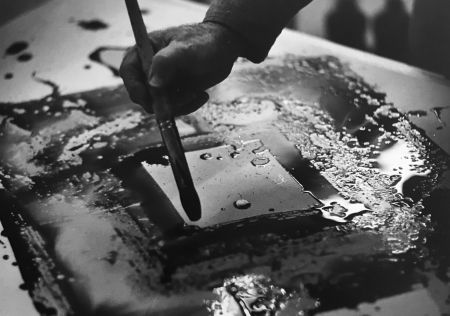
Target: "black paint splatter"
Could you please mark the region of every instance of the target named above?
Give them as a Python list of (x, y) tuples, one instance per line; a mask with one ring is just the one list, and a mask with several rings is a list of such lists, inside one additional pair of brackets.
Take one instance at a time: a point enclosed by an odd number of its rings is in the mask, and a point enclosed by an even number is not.
[(87, 64), (84, 66), (84, 69), (88, 70), (91, 69), (91, 65)]
[(13, 74), (11, 73), (7, 73), (4, 75), (4, 79), (8, 80), (13, 78)]
[(3, 259), (6, 260), (10, 259), (9, 258), (9, 256), (7, 255), (3, 255)]
[(108, 28), (108, 24), (98, 19), (94, 19), (92, 20), (82, 20), (78, 21), (78, 26), (86, 30), (93, 31), (97, 31), (99, 30)]
[(18, 61), (22, 62), (26, 62), (32, 59), (33, 55), (30, 53), (24, 53), (20, 55), (17, 58)]
[(20, 284), (19, 287), (20, 289), (25, 291), (28, 290), (28, 286), (24, 283)]
[(143, 8), (140, 10), (142, 15), (146, 15), (150, 13), (150, 10), (146, 8)]
[(104, 257), (104, 261), (105, 260), (112, 265), (114, 265), (117, 259), (118, 253), (117, 251), (111, 251), (109, 252), (108, 252), (107, 256)]
[(441, 118), (443, 110), (450, 108), (450, 106), (445, 106), (447, 107), (435, 107), (430, 110), (435, 114), (435, 116), (439, 119), (437, 120), (441, 121)]
[(36, 81), (45, 85), (46, 85), (52, 89), (52, 92), (48, 95), (42, 98), (42, 100), (46, 100), (50, 98), (51, 99), (55, 100), (59, 100), (61, 95), (57, 84), (49, 80), (44, 79), (37, 76), (36, 72), (33, 72), (32, 75), (32, 79)]
[(27, 42), (23, 41), (19, 41), (15, 42), (8, 47), (5, 52), (6, 55), (14, 55), (19, 53), (23, 51), (28, 48), (29, 44)]
[(108, 47), (104, 46), (106, 47), (100, 47), (95, 50), (90, 54), (89, 55), (89, 59), (106, 67), (113, 73), (113, 75), (117, 77), (120, 76), (119, 73), (118, 65), (114, 65), (112, 61), (107, 61), (102, 58), (102, 53), (105, 52), (110, 51), (114, 51), (125, 52), (127, 48), (121, 47)]

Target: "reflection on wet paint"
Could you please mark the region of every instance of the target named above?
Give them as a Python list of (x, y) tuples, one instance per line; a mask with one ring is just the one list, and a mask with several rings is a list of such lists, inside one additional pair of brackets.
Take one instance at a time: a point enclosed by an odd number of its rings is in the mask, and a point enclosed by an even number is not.
[[(273, 220), (290, 217), (295, 218), (309, 215), (311, 207), (318, 207), (322, 204), (309, 194), (303, 191), (301, 186), (279, 163), (268, 151), (263, 156), (254, 152), (256, 148), (263, 146), (261, 140), (237, 140), (226, 146), (213, 147), (185, 153), (203, 208), (208, 210), (199, 221), (191, 222), (186, 217), (180, 203), (178, 191), (169, 170), (165, 165), (161, 165), (157, 150), (142, 159), (143, 171), (139, 166), (135, 172), (130, 171), (124, 175), (127, 183), (137, 182), (131, 189), (142, 191), (142, 199), (146, 199), (149, 195), (162, 191), (188, 225), (213, 229), (218, 226), (225, 225), (242, 220), (259, 221), (258, 217), (268, 216), (268, 208), (274, 208)], [(151, 213), (155, 203), (148, 203), (147, 212)], [(159, 189), (149, 180), (150, 176), (158, 183)], [(255, 160), (262, 161), (263, 165), (252, 165)], [(139, 177), (129, 178), (138, 171)], [(228, 153), (240, 153), (233, 158)], [(223, 159), (212, 159), (219, 156)], [(246, 210), (240, 213), (235, 210)]]
[[(250, 173), (247, 178), (259, 176), (252, 189), (267, 180), (276, 192), (290, 180), (293, 194), (308, 191), (325, 205), (309, 205), (301, 212), (280, 212), (280, 203), (268, 192), (255, 199), (250, 189), (230, 199), (230, 208), (217, 208), (217, 217), (230, 213), (246, 218), (260, 202), (261, 216), (243, 219), (224, 227), (180, 227), (167, 233), (155, 217), (170, 213), (169, 203), (162, 206), (151, 199), (147, 205), (125, 184), (134, 170), (131, 165), (151, 160), (162, 173), (168, 165), (155, 122), (128, 100), (123, 89), (111, 89), (61, 97), (55, 84), (34, 77), (52, 88), (52, 94), (35, 103), (4, 106), (0, 113), (2, 154), (0, 176), (3, 186), (15, 194), (21, 205), (3, 203), (11, 207), (0, 213), (1, 221), (8, 224), (8, 234), (15, 242), (18, 264), (24, 273), (25, 285), (41, 313), (116, 314), (140, 315), (144, 313), (201, 314), (209, 313), (202, 301), (214, 302), (209, 311), (237, 308), (255, 315), (264, 311), (277, 311), (279, 315), (293, 315), (309, 311), (302, 303), (308, 296), (313, 298), (310, 305), (314, 314), (409, 291), (412, 285), (428, 279), (417, 272), (421, 265), (429, 267), (427, 273), (444, 275), (448, 268), (446, 205), (448, 190), (441, 188), (433, 190), (448, 166), (448, 158), (411, 126), (395, 108), (386, 102), (385, 97), (332, 57), (302, 59), (288, 57), (262, 69), (244, 70), (227, 81), (235, 87), (226, 91), (231, 100), (222, 101), (216, 96), (192, 118), (183, 121), (186, 148), (201, 167), (212, 168), (207, 174), (216, 186), (226, 180), (235, 188), (237, 180), (246, 175), (235, 170), (236, 177), (212, 175), (223, 170), (217, 166), (243, 164)], [(252, 204), (247, 210), (237, 210), (232, 203), (241, 198)], [(264, 178), (273, 163), (278, 163), (279, 172)], [(209, 124), (207, 132), (198, 128), (203, 117)], [(244, 150), (245, 139), (261, 139)], [(224, 192), (211, 187), (204, 190), (224, 197)], [(254, 166), (251, 161), (264, 162), (269, 157), (268, 166)], [(305, 201), (304, 197), (287, 209), (292, 210)], [(121, 178), (114, 172), (118, 165), (123, 167)], [(402, 156), (392, 160), (393, 153), (402, 150)], [(152, 190), (142, 190), (145, 195), (154, 197)], [(428, 263), (432, 260), (438, 261), (439, 269)], [(241, 94), (235, 92), (244, 87), (249, 90)], [(212, 297), (214, 288), (221, 298)], [(141, 176), (147, 172), (141, 168), (137, 174)], [(439, 223), (433, 233), (433, 220)], [(227, 144), (227, 150), (216, 149)], [(428, 193), (436, 203), (426, 197)]]
[(211, 316), (228, 315), (242, 316), (251, 315), (289, 315), (293, 312), (297, 315), (304, 315), (303, 313), (316, 309), (319, 305), (319, 302), (309, 297), (308, 293), (301, 287), (295, 290), (290, 291), (274, 285), (270, 279), (262, 275), (249, 274), (235, 277), (224, 280), (223, 286), (213, 290), (218, 299), (206, 302), (207, 308)]
[(408, 144), (404, 139), (398, 139), (390, 146), (382, 151), (376, 159), (377, 164), (382, 171), (390, 176), (398, 193), (405, 194), (403, 189), (405, 182), (415, 176), (425, 177), (430, 171), (427, 167), (423, 158), (420, 157), (420, 153), (412, 144)]
[[(276, 124), (291, 142), (295, 143), (302, 156), (311, 160), (311, 164), (338, 189), (338, 196), (336, 191), (324, 196), (320, 196), (320, 190), (310, 189), (313, 194), (329, 204), (323, 213), (327, 218), (340, 222), (345, 222), (344, 217), (353, 214), (361, 214), (351, 220), (358, 227), (384, 232), (387, 243), (394, 253), (403, 253), (415, 247), (418, 231), (429, 223), (427, 218), (420, 215), (423, 209), (420, 203), (413, 203), (401, 194), (399, 175), (394, 175), (379, 169), (376, 158), (386, 150), (402, 138), (415, 153), (406, 152), (399, 168), (400, 178), (409, 185), (413, 170), (425, 178), (421, 181), (431, 185), (446, 160), (432, 172), (428, 170), (431, 166), (429, 160), (436, 160), (427, 156), (426, 147), (428, 142), (416, 132), (392, 106), (386, 104), (385, 95), (374, 90), (359, 78), (345, 75), (346, 70), (334, 58), (303, 61), (287, 60), (282, 77), (287, 81), (302, 80), (304, 69), (311, 74), (319, 73), (317, 81), (323, 76), (325, 89), (318, 103), (304, 103), (294, 98), (280, 98), (275, 95), (269, 98), (279, 105), (280, 114)], [(241, 104), (239, 99), (223, 104), (209, 104), (203, 114), (221, 131), (231, 131), (237, 134), (236, 125), (225, 125), (228, 116), (238, 116), (239, 111), (235, 104)], [(268, 75), (271, 70), (269, 65), (262, 77), (260, 72), (248, 75), (249, 79), (258, 83), (263, 82), (267, 89), (265, 93), (270, 95), (270, 89), (276, 90), (279, 75)], [(246, 99), (250, 109), (264, 98)], [(220, 113), (223, 108), (228, 109), (226, 114)], [(315, 82), (309, 77), (308, 85)], [(291, 72), (292, 68), (299, 72)], [(278, 69), (272, 72), (280, 73)], [(298, 180), (302, 183), (301, 175)]]
[(118, 132), (135, 128), (142, 120), (142, 113), (128, 111), (117, 117), (115, 120), (105, 123), (69, 139), (67, 143), (64, 147), (61, 154), (58, 158), (58, 161), (71, 166), (81, 164), (82, 160), (79, 154), (88, 148), (91, 144), (91, 140), (95, 137), (110, 136)]

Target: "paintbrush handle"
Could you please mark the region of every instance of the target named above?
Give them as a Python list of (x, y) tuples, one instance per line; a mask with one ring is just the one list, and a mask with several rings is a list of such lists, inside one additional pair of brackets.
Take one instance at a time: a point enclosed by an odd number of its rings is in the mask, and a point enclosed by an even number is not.
[[(190, 198), (199, 200), (193, 184), (192, 178), (181, 141), (180, 135), (174, 119), (165, 109), (171, 107), (167, 95), (162, 91), (153, 89), (152, 93), (152, 97), (155, 98), (153, 102), (153, 107), (161, 136), (169, 154), (169, 160), (180, 193), (181, 201), (186, 212), (189, 212), (183, 200)], [(200, 214), (194, 216), (194, 214), (188, 214), (189, 218), (197, 217), (200, 218)]]
[[(164, 144), (167, 149), (172, 170), (179, 190), (181, 202), (190, 220), (194, 221), (200, 219), (201, 213), (200, 201), (194, 186), (184, 152), (179, 134), (172, 114), (169, 100), (165, 91), (151, 87), (147, 80), (145, 83), (149, 94), (152, 98), (152, 107), (155, 114)], [(126, 5), (132, 27), (138, 53), (144, 74), (146, 79), (146, 73), (150, 68), (154, 53), (141, 13), (137, 0), (125, 0)], [(146, 105), (147, 109), (150, 106)]]
[(153, 60), (154, 53), (151, 42), (148, 37), (147, 30), (144, 22), (142, 16), (137, 0), (125, 0), (126, 5), (132, 29), (135, 39), (136, 45), (142, 65), (144, 70), (150, 69), (151, 63), (152, 58)]

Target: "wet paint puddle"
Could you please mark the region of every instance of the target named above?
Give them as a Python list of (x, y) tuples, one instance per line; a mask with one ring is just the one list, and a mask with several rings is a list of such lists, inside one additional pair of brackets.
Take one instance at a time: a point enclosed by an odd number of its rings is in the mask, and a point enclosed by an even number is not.
[[(193, 222), (186, 218), (180, 203), (178, 191), (173, 180), (173, 176), (167, 164), (162, 165), (158, 163), (161, 159), (148, 158), (140, 162), (146, 173), (139, 173), (139, 178), (153, 178), (159, 186), (159, 190), (149, 184), (150, 182), (141, 180), (134, 187), (142, 187), (147, 184), (145, 192), (163, 191), (187, 225), (195, 226), (206, 229), (237, 222), (241, 220), (258, 220), (258, 216), (285, 216), (301, 216), (309, 213), (309, 208), (322, 206), (320, 202), (308, 193), (303, 191), (301, 186), (279, 163), (270, 152), (266, 151), (263, 155), (255, 152), (255, 148), (263, 147), (261, 140), (242, 140), (242, 142), (237, 141), (233, 144), (187, 152), (186, 156), (204, 211), (202, 217), (199, 221)], [(133, 180), (126, 177), (125, 181), (132, 182)], [(148, 211), (152, 208), (150, 203)]]
[(393, 183), (397, 192), (404, 194), (403, 185), (414, 176), (422, 177), (426, 177), (431, 171), (426, 167), (426, 163), (424, 159), (420, 157), (420, 154), (415, 147), (404, 140), (399, 139), (389, 147), (382, 151), (376, 159), (376, 162), (382, 172), (387, 174), (394, 180)]
[[(291, 142), (295, 143), (301, 155), (311, 161), (312, 166), (318, 170), (338, 190), (324, 195), (319, 188), (305, 186), (326, 205), (322, 210), (323, 217), (342, 223), (356, 215), (351, 221), (357, 227), (374, 229), (385, 233), (387, 245), (391, 244), (393, 253), (403, 253), (414, 247), (417, 234), (424, 226), (429, 225), (427, 217), (421, 217), (423, 207), (405, 195), (404, 186), (412, 186), (412, 180), (419, 177), (430, 186), (448, 159), (444, 158), (441, 166), (431, 165), (429, 161), (437, 161), (426, 152), (427, 140), (417, 133), (401, 115), (391, 106), (386, 103), (384, 94), (375, 91), (360, 79), (345, 75), (345, 71), (340, 64), (331, 58), (329, 60), (287, 61), (284, 72), (277, 70), (277, 75), (266, 74), (262, 77), (248, 75), (248, 78), (256, 83), (264, 82), (269, 97), (253, 98), (241, 97), (225, 104), (212, 102), (203, 109), (203, 115), (212, 122), (218, 131), (238, 134), (245, 132), (245, 125), (232, 123), (228, 117), (238, 117), (242, 107), (259, 115), (254, 105), (268, 102), (274, 104), (279, 113), (263, 121), (271, 120)], [(275, 82), (280, 76), (290, 83), (301, 79), (303, 70), (319, 73), (327, 81), (320, 102), (304, 103), (299, 100), (279, 97), (275, 94), (270, 95), (270, 89), (276, 90), (281, 83)], [(305, 177), (300, 174), (296, 177), (301, 184)], [(249, 121), (247, 131), (256, 128)], [(283, 90), (291, 91), (288, 85), (284, 85)], [(266, 72), (270, 73), (270, 67), (266, 67)]]

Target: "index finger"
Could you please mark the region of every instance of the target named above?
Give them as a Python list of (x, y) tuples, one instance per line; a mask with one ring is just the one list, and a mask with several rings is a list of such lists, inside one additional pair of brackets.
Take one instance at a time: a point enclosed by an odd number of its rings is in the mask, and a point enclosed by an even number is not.
[(131, 100), (135, 103), (139, 104), (145, 108), (148, 112), (152, 113), (151, 109), (147, 108), (152, 104), (152, 99), (147, 89), (147, 77), (144, 72), (141, 66), (140, 60), (136, 49), (134, 48), (129, 49), (125, 55), (120, 67), (119, 73), (122, 78)]

